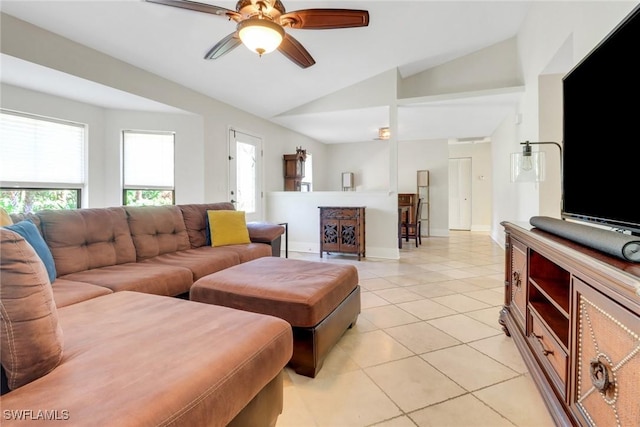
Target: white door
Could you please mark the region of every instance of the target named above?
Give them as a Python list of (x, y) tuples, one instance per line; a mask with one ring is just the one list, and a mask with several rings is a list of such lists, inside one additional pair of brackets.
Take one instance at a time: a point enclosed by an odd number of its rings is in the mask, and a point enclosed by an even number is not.
[(459, 158), (455, 159), (449, 159), (449, 229), (456, 230), (471, 230), (471, 158)]
[(247, 221), (257, 221), (262, 220), (262, 181), (261, 177), (262, 149), (262, 140), (257, 137), (231, 129), (229, 133), (229, 169), (230, 173), (229, 182), (229, 201), (235, 204), (236, 210), (245, 212)]

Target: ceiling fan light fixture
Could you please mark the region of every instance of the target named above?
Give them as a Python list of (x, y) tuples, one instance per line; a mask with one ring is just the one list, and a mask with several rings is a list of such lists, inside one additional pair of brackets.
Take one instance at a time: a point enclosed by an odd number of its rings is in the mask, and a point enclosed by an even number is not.
[(245, 20), (239, 23), (237, 27), (239, 37), (244, 45), (250, 50), (261, 56), (264, 54), (272, 52), (281, 44), (285, 34), (284, 29), (279, 25), (267, 19), (254, 18)]

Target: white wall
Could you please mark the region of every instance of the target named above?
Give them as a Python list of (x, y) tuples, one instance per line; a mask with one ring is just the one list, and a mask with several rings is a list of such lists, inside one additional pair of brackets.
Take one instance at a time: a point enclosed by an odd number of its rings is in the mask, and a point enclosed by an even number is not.
[(202, 118), (193, 114), (183, 114), (155, 113), (108, 109), (4, 84), (0, 87), (2, 91), (2, 108), (38, 115), (71, 121), (87, 125), (87, 186), (83, 193), (87, 196), (83, 198), (84, 207), (105, 207), (122, 205), (121, 130), (176, 131), (175, 150), (176, 174), (175, 179), (176, 203), (195, 203), (204, 202), (204, 183), (202, 179), (204, 166), (202, 159)]
[(417, 178), (416, 174), (418, 170), (429, 170), (429, 233), (433, 236), (449, 236), (449, 213), (448, 198), (449, 194), (448, 171), (449, 148), (447, 140), (432, 140), (428, 141), (401, 141), (398, 145), (398, 193), (417, 193)]
[(327, 156), (330, 160), (325, 166), (328, 184), (325, 189), (329, 191), (342, 191), (341, 178), (341, 172), (354, 172), (355, 191), (388, 191), (389, 187), (389, 143), (385, 141), (372, 141), (370, 142), (335, 144), (326, 145)]
[(104, 109), (90, 105), (23, 89), (8, 85), (0, 84), (0, 90), (2, 94), (0, 106), (6, 109), (85, 124), (90, 130), (88, 137), (90, 146), (95, 147), (87, 151), (86, 178), (91, 187), (83, 191), (83, 207), (105, 207), (104, 200), (106, 192), (105, 183), (105, 166), (104, 139), (105, 135), (104, 126)]
[[(413, 193), (417, 192), (416, 175), (417, 170), (430, 170), (430, 234), (434, 236), (445, 236), (449, 235), (448, 218), (448, 168), (449, 148), (447, 140), (436, 140), (432, 141), (398, 141), (398, 165), (397, 169), (398, 193)], [(328, 157), (333, 160), (325, 167), (330, 183), (328, 191), (341, 191), (341, 172), (353, 172), (357, 192), (389, 192), (389, 143), (384, 141), (342, 144), (328, 144), (326, 148)], [(489, 222), (487, 218), (483, 228), (487, 231)]]
[[(509, 183), (509, 153), (521, 151), (520, 141), (537, 141), (558, 137), (562, 132), (559, 116), (557, 90), (549, 80), (539, 78), (543, 75), (551, 73), (564, 75), (596, 46), (639, 2), (611, 1), (588, 2), (533, 2), (518, 37), (518, 52), (525, 88), (521, 101), (511, 117), (506, 117), (501, 126), (491, 135), (492, 145), (492, 159), (494, 167), (492, 236), (499, 243), (504, 243), (504, 234), (499, 223), (505, 221), (527, 222), (531, 216), (553, 212), (553, 206), (557, 199), (557, 189), (560, 185), (558, 176), (543, 185), (530, 184), (526, 185)], [(546, 185), (555, 185), (553, 192), (544, 189)], [(553, 156), (555, 147), (549, 147), (548, 156)], [(563, 54), (571, 57), (560, 58)], [(564, 67), (557, 65), (564, 62)]]
[(406, 98), (462, 92), (472, 92), (478, 90), (516, 86), (520, 85), (517, 69), (517, 48), (516, 37), (506, 40), (451, 61), (436, 67), (431, 68), (402, 80), (399, 86), (399, 94), (401, 98)]
[[(314, 185), (317, 190), (332, 190), (343, 168), (367, 170), (367, 153), (360, 153), (361, 164), (342, 163), (337, 171), (332, 168), (337, 159), (331, 152), (344, 149), (328, 146), (190, 90), (184, 87), (21, 21), (3, 14), (1, 52), (15, 57), (191, 112), (202, 121), (202, 130), (190, 134), (194, 139), (185, 144), (196, 153), (185, 152), (180, 161), (194, 169), (179, 179), (194, 187), (181, 193), (180, 200), (222, 201), (228, 199), (227, 130), (231, 127), (262, 137), (264, 141), (264, 192), (277, 192), (283, 188), (282, 155), (294, 152), (296, 146), (302, 146), (314, 155)], [(541, 96), (546, 89), (540, 86), (540, 75), (549, 73), (548, 68), (569, 45), (568, 68), (555, 73), (563, 73), (580, 60), (631, 11), (637, 2), (608, 1), (596, 2), (576, 2), (532, 2), (530, 12), (517, 39), (519, 69), (525, 88), (521, 101), (491, 136), (493, 178), (492, 236), (499, 242), (503, 241), (502, 228), (499, 223), (504, 220), (526, 221), (533, 215), (537, 215), (550, 197), (542, 186), (516, 186), (509, 182), (509, 153), (522, 150), (518, 142), (557, 135), (558, 124), (547, 125), (549, 120), (557, 121), (557, 114), (548, 119), (543, 113), (558, 107), (554, 96)], [(61, 109), (56, 107), (57, 101), (40, 94), (21, 94), (6, 92), (3, 86), (2, 105), (25, 111), (24, 105), (36, 108), (42, 114), (61, 118), (59, 114), (68, 114), (67, 119), (88, 123), (99, 135), (93, 135), (89, 161), (89, 179), (92, 185), (89, 197), (89, 207), (113, 204), (114, 145), (105, 126), (109, 123), (129, 123), (124, 112), (106, 114), (96, 107), (70, 102)], [(429, 74), (438, 77), (438, 87), (448, 87), (452, 93), (467, 85), (457, 77), (471, 66), (468, 59), (455, 61)], [(395, 163), (395, 155), (401, 156), (403, 143), (392, 141), (386, 168), (387, 190), (399, 189), (405, 185), (395, 180), (404, 174), (401, 162)], [(375, 101), (394, 97), (396, 87), (388, 86), (397, 76), (393, 70), (365, 83), (369, 87), (378, 85), (381, 95)], [(366, 179), (374, 188), (383, 187), (383, 178), (366, 175)], [(137, 115), (141, 123), (150, 123), (156, 120)], [(376, 153), (374, 157), (380, 155), (372, 164), (381, 164), (381, 153)], [(499, 49), (511, 47), (507, 43)], [(339, 99), (341, 94), (337, 94), (332, 99)], [(325, 105), (321, 99), (316, 105)]]
[[(283, 190), (282, 155), (295, 152), (295, 147), (301, 146), (313, 154), (317, 167), (314, 181), (320, 190), (325, 186), (326, 179), (321, 165), (326, 161), (324, 145), (312, 139), (250, 114), (99, 52), (7, 15), (1, 13), (2, 35), (1, 51), (11, 56), (180, 109), (201, 117), (200, 130), (187, 133), (188, 145), (196, 151), (183, 153), (181, 159), (193, 170), (186, 172), (184, 178), (193, 181), (192, 189), (182, 191), (181, 200), (198, 200), (210, 202), (228, 200), (228, 129), (233, 128), (263, 138), (264, 163), (263, 172), (265, 192)], [(89, 206), (97, 206), (113, 203), (113, 196), (90, 198)], [(138, 119), (144, 124), (149, 119), (142, 116), (130, 121), (119, 114), (112, 119), (133, 127)], [(99, 170), (91, 175), (105, 175), (100, 179), (94, 177), (93, 181), (105, 182), (115, 164), (109, 163), (109, 171)], [(90, 166), (93, 170), (103, 159), (91, 159)], [(109, 145), (107, 151), (112, 154), (115, 146)], [(101, 188), (97, 191), (112, 191), (112, 188)], [(192, 159), (197, 163), (188, 163)], [(58, 117), (54, 110), (53, 117)]]
[[(539, 116), (540, 120), (539, 127), (539, 135), (540, 141), (561, 143), (563, 138), (562, 131), (563, 104), (562, 93), (562, 79), (565, 74), (549, 74), (540, 76), (539, 81)], [(540, 183), (540, 207), (538, 215), (560, 218), (561, 214), (562, 200), (561, 149), (551, 144), (543, 144), (536, 147), (540, 152), (544, 152), (546, 166), (545, 169), (546, 179)]]
[(156, 113), (116, 110), (108, 109), (105, 113), (105, 142), (104, 147), (106, 167), (104, 175), (106, 194), (105, 206), (116, 206), (121, 204), (121, 182), (118, 178), (122, 176), (120, 169), (121, 161), (120, 138), (122, 130), (175, 131), (175, 204), (198, 203), (205, 202), (203, 177), (205, 165), (202, 161), (203, 143), (203, 118), (193, 114), (178, 114)]
[(267, 220), (278, 223), (288, 222), (289, 238), (289, 249), (293, 251), (318, 253), (320, 245), (320, 235), (319, 206), (365, 206), (365, 237), (366, 257), (377, 258), (399, 259), (397, 224), (397, 196), (382, 192), (336, 192), (330, 191), (305, 193), (295, 192), (272, 192), (267, 195), (268, 208), (267, 215)]

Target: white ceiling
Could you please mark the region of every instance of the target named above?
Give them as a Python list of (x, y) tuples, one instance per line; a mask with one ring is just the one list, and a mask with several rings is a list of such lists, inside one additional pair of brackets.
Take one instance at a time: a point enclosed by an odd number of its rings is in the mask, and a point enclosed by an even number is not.
[[(203, 56), (217, 41), (235, 30), (234, 23), (217, 16), (150, 3), (140, 0), (10, 1), (0, 0), (1, 11), (195, 90), (216, 99), (324, 142), (347, 142), (371, 140), (377, 136), (376, 128), (388, 125), (388, 106), (314, 114), (288, 115), (283, 113), (390, 70), (397, 69), (403, 78), (510, 38), (516, 35), (528, 9), (528, 2), (510, 1), (339, 1), (282, 1), (288, 11), (311, 8), (338, 8), (367, 9), (370, 14), (370, 25), (365, 28), (326, 30), (303, 30), (287, 29), (314, 57), (316, 65), (303, 70), (277, 52), (260, 57), (241, 46), (218, 60), (204, 60)], [(401, 106), (398, 113), (398, 130), (403, 140), (482, 137), (491, 134), (517, 100), (518, 93), (503, 93)], [(176, 111), (169, 107), (16, 59), (2, 54), (0, 81), (7, 83), (112, 108), (146, 109), (154, 111)], [(236, 1), (215, 0), (210, 3), (234, 10)]]

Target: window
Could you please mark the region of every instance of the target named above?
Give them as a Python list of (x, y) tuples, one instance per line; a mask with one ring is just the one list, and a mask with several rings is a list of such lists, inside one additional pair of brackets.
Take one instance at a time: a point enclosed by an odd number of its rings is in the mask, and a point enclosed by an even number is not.
[(305, 163), (305, 175), (301, 183), (301, 192), (309, 192), (313, 191), (313, 170), (312, 155), (307, 152)]
[(11, 213), (27, 213), (45, 209), (74, 209), (81, 206), (81, 191), (85, 185), (85, 141), (86, 127), (82, 124), (75, 123), (5, 110), (0, 110), (0, 206)]
[(256, 154), (257, 148), (255, 144), (237, 141), (237, 160), (236, 164), (237, 170), (237, 202), (236, 209), (238, 210), (252, 213), (256, 211)]
[(175, 134), (170, 132), (123, 131), (123, 204), (136, 206), (157, 205), (169, 205), (174, 204), (174, 150)]
[(260, 221), (262, 216), (262, 139), (233, 129), (229, 129), (229, 201), (235, 204), (236, 210), (245, 212), (247, 221)]

